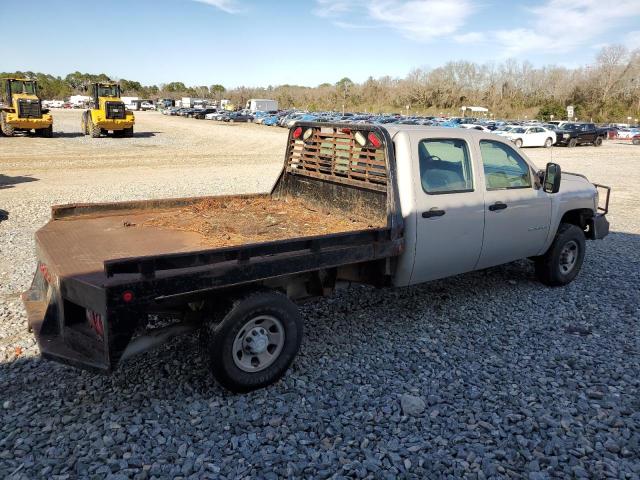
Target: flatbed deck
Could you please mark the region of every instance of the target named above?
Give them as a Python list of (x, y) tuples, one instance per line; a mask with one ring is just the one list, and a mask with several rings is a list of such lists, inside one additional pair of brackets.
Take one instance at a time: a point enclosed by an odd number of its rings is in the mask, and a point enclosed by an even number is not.
[(105, 286), (104, 264), (109, 261), (137, 257), (150, 257), (261, 243), (359, 231), (386, 226), (386, 217), (376, 218), (355, 212), (348, 215), (338, 210), (311, 204), (299, 198), (276, 199), (267, 194), (246, 196), (193, 199), (189, 204), (170, 207), (161, 204), (155, 208), (145, 208), (143, 203), (137, 208), (95, 211), (53, 220), (37, 232), (37, 242), (46, 253), (48, 269), (60, 277), (91, 276), (91, 284)]

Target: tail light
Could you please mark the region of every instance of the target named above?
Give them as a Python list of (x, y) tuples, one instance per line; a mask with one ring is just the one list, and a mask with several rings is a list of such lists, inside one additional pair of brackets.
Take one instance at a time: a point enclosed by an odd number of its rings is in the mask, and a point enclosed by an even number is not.
[(293, 137), (294, 139), (298, 139), (301, 137), (302, 133), (302, 129), (301, 127), (297, 127), (293, 132)]
[(374, 148), (378, 148), (382, 145), (382, 141), (381, 140), (376, 133), (372, 132), (371, 131), (368, 135), (368, 139), (371, 144)]

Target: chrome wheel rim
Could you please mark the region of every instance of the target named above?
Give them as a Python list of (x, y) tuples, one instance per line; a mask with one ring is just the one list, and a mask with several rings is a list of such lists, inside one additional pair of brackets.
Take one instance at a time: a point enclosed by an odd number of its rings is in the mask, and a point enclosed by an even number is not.
[(560, 253), (560, 271), (565, 275), (569, 273), (574, 269), (577, 262), (579, 252), (579, 248), (578, 243), (572, 240), (566, 243), (563, 247)]
[(243, 371), (252, 373), (261, 371), (267, 368), (273, 364), (279, 356), (283, 348), (285, 340), (285, 335), (284, 328), (280, 320), (275, 317), (268, 315), (260, 315), (249, 320), (239, 331), (234, 341), (232, 353), (235, 365)]

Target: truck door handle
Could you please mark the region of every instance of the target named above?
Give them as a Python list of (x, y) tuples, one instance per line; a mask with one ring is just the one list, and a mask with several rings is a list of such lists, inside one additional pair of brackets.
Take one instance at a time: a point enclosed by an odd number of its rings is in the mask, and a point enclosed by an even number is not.
[(436, 206), (428, 211), (422, 213), (422, 217), (424, 218), (439, 217), (444, 216), (446, 212), (443, 210), (438, 209)]
[(501, 202), (497, 202), (487, 208), (489, 208), (490, 211), (496, 211), (505, 209), (509, 206), (506, 204)]

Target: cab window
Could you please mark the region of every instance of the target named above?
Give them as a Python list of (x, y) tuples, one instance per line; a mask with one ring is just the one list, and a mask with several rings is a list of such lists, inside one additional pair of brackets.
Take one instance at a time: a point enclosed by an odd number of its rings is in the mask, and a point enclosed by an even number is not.
[(419, 142), (419, 158), (420, 176), (423, 190), (428, 194), (441, 194), (473, 191), (473, 182), (471, 165), (468, 147), (466, 141), (459, 139), (427, 139)]
[(531, 178), (529, 166), (523, 158), (511, 147), (501, 142), (486, 140), (480, 140), (480, 147), (484, 168), (486, 187), (489, 190), (502, 189), (525, 188), (531, 187)]

